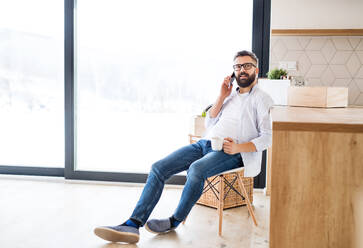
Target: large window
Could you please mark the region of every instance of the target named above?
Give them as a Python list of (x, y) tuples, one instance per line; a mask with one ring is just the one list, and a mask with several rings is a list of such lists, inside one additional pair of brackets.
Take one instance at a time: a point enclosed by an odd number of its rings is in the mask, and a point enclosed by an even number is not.
[[(188, 143), (188, 136), (192, 116), (201, 113), (204, 108), (215, 101), (223, 78), (232, 72), (232, 59), (236, 51), (243, 49), (253, 50), (260, 57), (260, 77), (268, 71), (270, 0), (228, 0), (223, 2), (215, 0), (186, 1), (164, 0), (147, 1), (143, 0), (3, 0), (0, 9), (0, 173), (13, 174), (59, 176), (69, 179), (76, 179), (144, 182), (151, 164), (178, 148)], [(185, 177), (177, 176), (170, 179), (169, 183), (183, 183)]]
[(60, 0), (10, 0), (1, 2), (0, 15), (0, 133), (0, 165), (17, 166), (64, 167), (64, 82), (63, 78), (64, 36), (64, 3)]
[(77, 57), (76, 73), (77, 91), (77, 170), (110, 171), (147, 173), (151, 164), (178, 148), (187, 144), (191, 117), (202, 112), (205, 107), (215, 101), (223, 78), (231, 73), (234, 53), (240, 50), (252, 48), (252, 31), (253, 1), (230, 0), (226, 2), (206, 0), (199, 1), (189, 0), (181, 1), (159, 0), (152, 1), (144, 0), (105, 0), (101, 2), (94, 0), (77, 0)]

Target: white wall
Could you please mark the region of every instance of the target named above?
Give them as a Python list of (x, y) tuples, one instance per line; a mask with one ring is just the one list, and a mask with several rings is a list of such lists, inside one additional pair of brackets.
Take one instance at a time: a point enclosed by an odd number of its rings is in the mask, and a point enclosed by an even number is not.
[(271, 29), (363, 29), (363, 0), (271, 0)]

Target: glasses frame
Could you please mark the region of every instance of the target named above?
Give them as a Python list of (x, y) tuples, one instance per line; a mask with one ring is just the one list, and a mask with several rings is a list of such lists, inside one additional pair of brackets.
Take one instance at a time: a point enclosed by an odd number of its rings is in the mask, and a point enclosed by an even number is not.
[(253, 67), (257, 68), (256, 67), (256, 65), (252, 63), (248, 63), (250, 62), (242, 64), (237, 64), (233, 65), (233, 69), (236, 71), (240, 71), (242, 68), (242, 66), (244, 70), (249, 70)]

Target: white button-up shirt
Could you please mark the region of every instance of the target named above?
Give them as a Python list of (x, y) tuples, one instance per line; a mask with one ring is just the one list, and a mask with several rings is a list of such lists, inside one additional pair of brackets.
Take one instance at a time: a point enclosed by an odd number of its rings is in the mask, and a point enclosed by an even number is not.
[[(245, 177), (255, 177), (261, 172), (262, 151), (271, 146), (272, 140), (272, 122), (270, 114), (270, 110), (273, 104), (272, 98), (265, 92), (258, 87), (257, 83), (250, 91), (244, 105), (236, 115), (240, 116), (238, 124), (238, 128), (237, 137), (230, 137), (236, 139), (238, 144), (249, 142), (251, 142), (255, 145), (257, 152), (240, 152), (245, 168)], [(232, 92), (230, 96), (226, 98), (219, 113), (215, 118), (211, 118), (208, 110), (205, 121), (205, 126), (207, 130), (205, 137), (207, 137), (209, 129), (217, 123), (223, 111), (233, 97), (238, 97), (238, 87), (236, 91)]]

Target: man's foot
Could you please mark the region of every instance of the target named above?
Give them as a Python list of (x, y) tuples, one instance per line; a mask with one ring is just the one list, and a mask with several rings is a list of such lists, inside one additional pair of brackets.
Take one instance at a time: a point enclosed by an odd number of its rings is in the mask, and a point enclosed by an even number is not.
[(175, 229), (177, 227), (172, 225), (171, 220), (170, 218), (166, 219), (162, 219), (158, 220), (159, 219), (153, 219), (146, 222), (145, 226), (146, 230), (152, 233), (156, 234), (160, 234), (169, 232)]
[(109, 226), (99, 227), (95, 228), (94, 233), (99, 237), (105, 240), (113, 242), (138, 243), (139, 239), (139, 230), (136, 228), (131, 226), (123, 225), (120, 225), (116, 226)]

